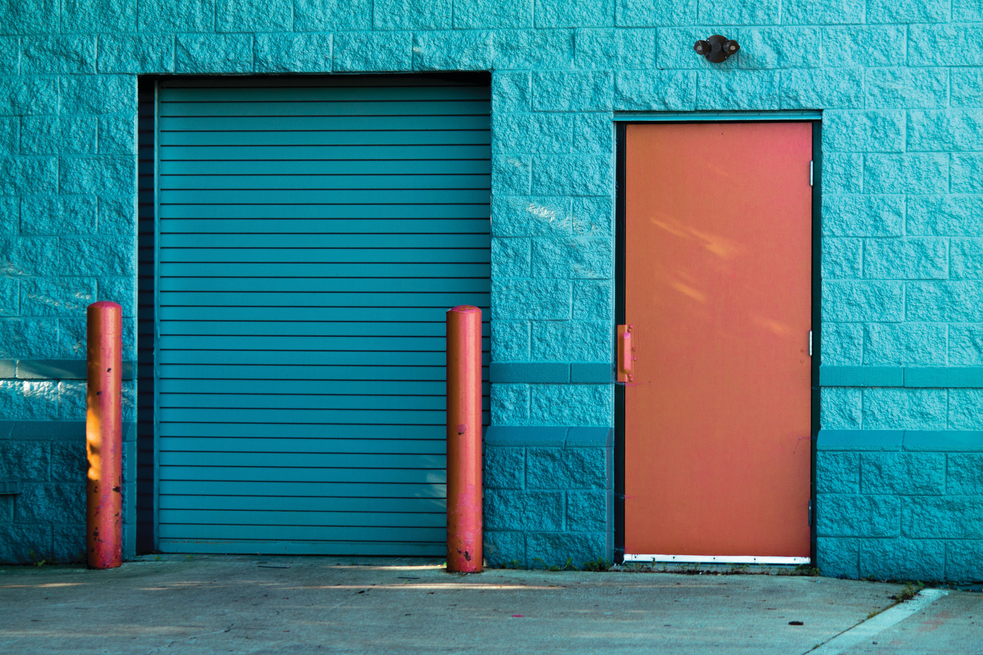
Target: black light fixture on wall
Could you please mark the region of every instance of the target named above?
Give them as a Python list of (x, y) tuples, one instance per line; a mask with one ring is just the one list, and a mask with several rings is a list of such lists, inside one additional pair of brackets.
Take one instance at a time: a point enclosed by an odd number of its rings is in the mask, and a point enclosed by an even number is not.
[(721, 35), (713, 35), (705, 40), (700, 40), (695, 43), (694, 50), (712, 63), (721, 63), (725, 61), (732, 55), (739, 51), (740, 47), (736, 40), (731, 40)]

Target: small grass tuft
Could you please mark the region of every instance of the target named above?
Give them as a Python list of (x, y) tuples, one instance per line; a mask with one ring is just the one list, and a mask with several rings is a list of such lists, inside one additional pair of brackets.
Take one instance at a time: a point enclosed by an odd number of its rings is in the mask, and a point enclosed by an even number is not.
[(900, 603), (908, 601), (915, 597), (918, 593), (924, 589), (924, 585), (921, 581), (914, 582), (908, 581), (898, 593), (890, 597), (891, 599)]
[(581, 570), (595, 572), (602, 572), (607, 571), (612, 567), (612, 562), (602, 557), (595, 560), (583, 562)]

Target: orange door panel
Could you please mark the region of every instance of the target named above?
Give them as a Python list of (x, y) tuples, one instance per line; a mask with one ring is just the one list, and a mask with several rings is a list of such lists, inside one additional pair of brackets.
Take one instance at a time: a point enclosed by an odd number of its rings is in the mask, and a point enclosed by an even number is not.
[(625, 554), (738, 557), (809, 557), (811, 363), (808, 348), (811, 325), (812, 237), (812, 193), (809, 168), (812, 157), (812, 125), (807, 123), (630, 124), (626, 130), (625, 308), (634, 350), (632, 381), (625, 386)]

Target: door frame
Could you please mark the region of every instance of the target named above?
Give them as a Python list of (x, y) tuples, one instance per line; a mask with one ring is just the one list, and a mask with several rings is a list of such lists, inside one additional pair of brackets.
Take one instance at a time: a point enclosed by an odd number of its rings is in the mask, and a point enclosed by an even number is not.
[[(615, 296), (615, 325), (626, 325), (625, 288), (626, 260), (626, 125), (643, 123), (790, 122), (811, 123), (813, 140), (812, 203), (812, 308), (811, 313), (812, 333), (811, 385), (810, 509), (809, 514), (810, 534), (810, 566), (816, 567), (816, 442), (819, 429), (820, 403), (819, 371), (821, 356), (821, 292), (822, 216), (821, 212), (822, 150), (822, 114), (818, 111), (804, 112), (667, 112), (655, 114), (619, 114), (615, 116), (617, 164), (616, 175)], [(614, 561), (619, 564), (624, 563), (625, 549), (625, 389), (624, 384), (614, 383), (614, 413), (615, 433), (614, 466)]]

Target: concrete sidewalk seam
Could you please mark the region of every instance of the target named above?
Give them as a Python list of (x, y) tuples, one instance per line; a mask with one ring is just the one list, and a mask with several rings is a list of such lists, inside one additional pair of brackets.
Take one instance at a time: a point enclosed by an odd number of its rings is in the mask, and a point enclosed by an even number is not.
[(810, 655), (838, 655), (855, 646), (870, 639), (879, 633), (895, 625), (926, 608), (940, 598), (949, 594), (945, 591), (934, 589), (920, 591), (914, 599), (894, 606), (859, 624), (843, 632), (816, 648), (806, 652)]

